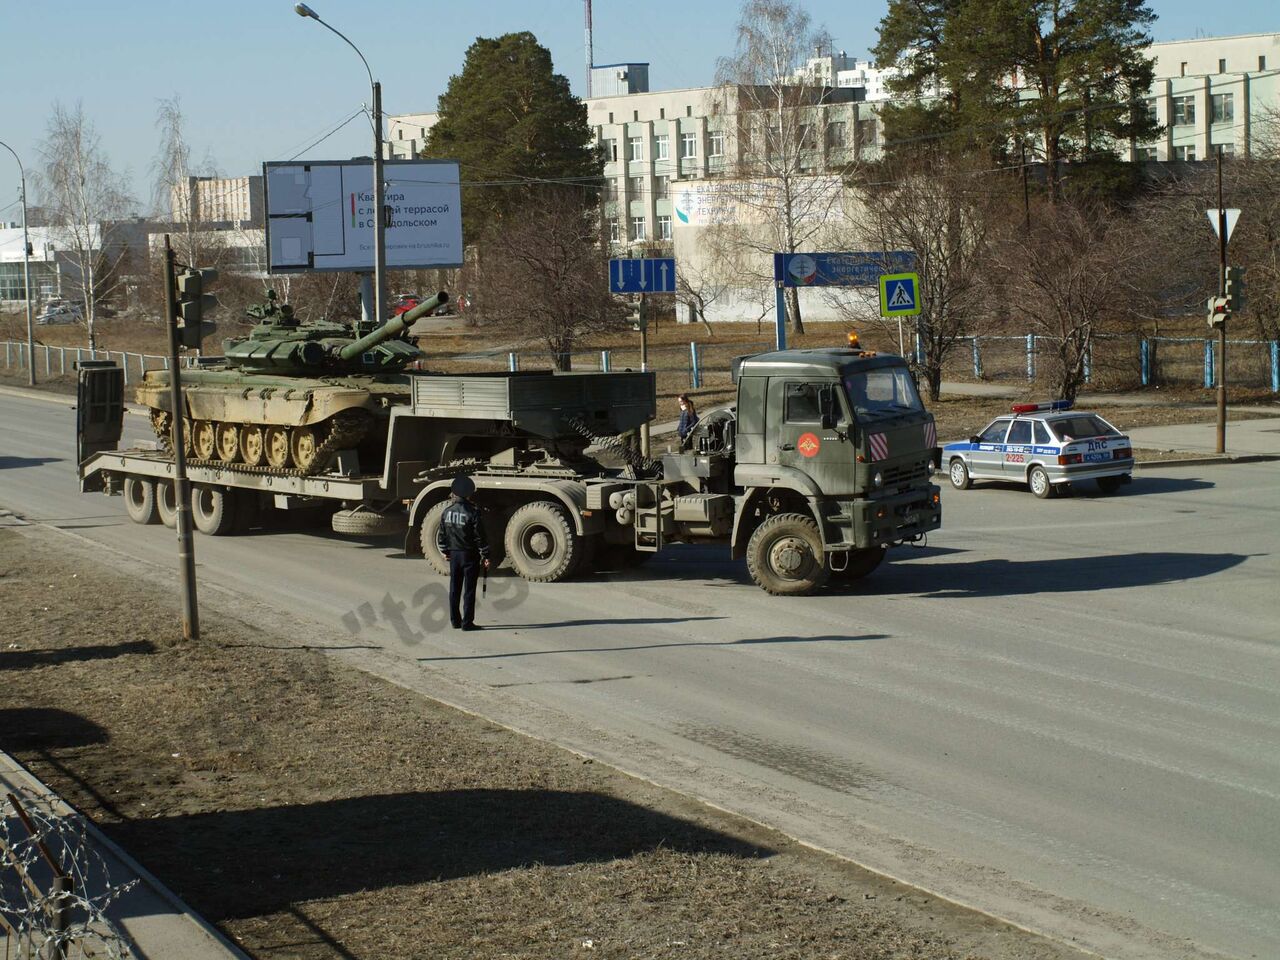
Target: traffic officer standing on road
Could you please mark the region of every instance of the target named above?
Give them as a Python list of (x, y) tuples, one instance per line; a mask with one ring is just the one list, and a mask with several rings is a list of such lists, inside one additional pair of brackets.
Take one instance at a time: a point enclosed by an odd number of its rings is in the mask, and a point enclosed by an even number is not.
[(450, 618), (453, 627), (468, 630), (480, 629), (474, 622), (476, 586), (480, 570), (489, 566), (489, 549), (480, 511), (470, 499), (476, 488), (470, 477), (464, 475), (454, 478), (451, 487), (452, 498), (441, 519), (439, 545), (450, 564)]

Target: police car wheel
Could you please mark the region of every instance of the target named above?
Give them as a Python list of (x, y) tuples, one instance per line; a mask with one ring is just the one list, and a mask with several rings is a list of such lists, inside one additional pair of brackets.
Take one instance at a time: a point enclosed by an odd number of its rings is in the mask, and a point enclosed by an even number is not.
[(1041, 466), (1034, 466), (1028, 474), (1028, 481), (1032, 494), (1040, 499), (1046, 499), (1053, 496), (1054, 488), (1046, 471)]
[(955, 458), (950, 462), (949, 469), (949, 478), (953, 487), (959, 490), (965, 490), (970, 488), (971, 484), (971, 479), (966, 465), (961, 459)]

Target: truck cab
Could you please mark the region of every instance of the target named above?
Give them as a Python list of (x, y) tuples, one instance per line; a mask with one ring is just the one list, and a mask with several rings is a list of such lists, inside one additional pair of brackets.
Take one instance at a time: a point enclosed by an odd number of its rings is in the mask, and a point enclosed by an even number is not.
[[(878, 566), (890, 545), (919, 540), (941, 524), (940, 490), (930, 480), (936, 437), (933, 416), (926, 411), (904, 359), (853, 349), (783, 350), (741, 359), (736, 367), (737, 404), (727, 416), (710, 414), (694, 433), (694, 453), (664, 457), (664, 476), (693, 479), (699, 472), (722, 478), (719, 491), (703, 486), (703, 492), (722, 492), (734, 496), (731, 550), (735, 558), (746, 558), (756, 581), (771, 593), (809, 593), (831, 576), (856, 580)], [(700, 456), (728, 458), (724, 469), (694, 469)]]

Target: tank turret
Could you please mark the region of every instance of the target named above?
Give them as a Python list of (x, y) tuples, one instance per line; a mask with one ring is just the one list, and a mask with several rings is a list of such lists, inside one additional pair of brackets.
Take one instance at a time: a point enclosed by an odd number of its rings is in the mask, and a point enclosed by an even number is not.
[[(202, 358), (201, 365), (182, 372), (183, 415), (190, 425), (186, 433), (192, 459), (274, 472), (312, 474), (324, 470), (339, 452), (353, 449), (362, 456), (378, 459), (391, 407), (410, 402), (410, 383), (405, 368), (426, 355), (403, 336), (415, 322), (449, 300), (443, 291), (409, 311), (371, 329), (330, 322), (301, 322), (288, 303), (279, 303), (275, 291), (268, 291), (266, 302), (249, 308), (246, 314), (257, 322), (247, 336), (226, 340), (222, 358)], [(137, 401), (150, 408), (152, 424), (161, 444), (167, 444), (172, 422), (167, 371), (148, 371), (138, 389)]]

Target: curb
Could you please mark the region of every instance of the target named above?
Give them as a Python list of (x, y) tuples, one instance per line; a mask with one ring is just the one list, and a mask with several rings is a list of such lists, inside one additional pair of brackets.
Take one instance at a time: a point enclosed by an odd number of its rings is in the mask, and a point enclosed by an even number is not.
[[(58, 393), (27, 388), (0, 385), (0, 396), (12, 396), (17, 398), (42, 401), (50, 403), (66, 405), (74, 409), (77, 405), (77, 396), (73, 393)], [(147, 411), (141, 406), (126, 401), (124, 405), (126, 414), (141, 416), (147, 415)]]
[(1154, 469), (1164, 467), (1176, 467), (1210, 465), (1225, 465), (1245, 463), (1270, 462), (1280, 460), (1280, 455), (1274, 454), (1244, 454), (1236, 455), (1228, 454), (1220, 455), (1215, 453), (1178, 459), (1143, 461), (1135, 461), (1135, 469)]
[[(197, 913), (125, 851), (105, 835), (91, 819), (49, 787), (12, 756), (0, 750), (0, 766), (7, 766), (16, 779), (24, 781), (31, 792), (39, 796), (56, 809), (60, 808), (69, 812), (95, 844), (108, 851), (161, 899), (167, 903), (186, 921), (225, 952), (230, 960), (253, 960), (213, 925)], [(130, 939), (130, 946), (146, 954), (142, 947)]]

